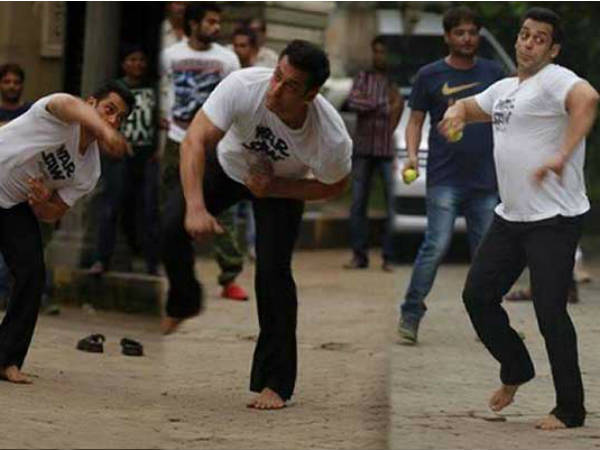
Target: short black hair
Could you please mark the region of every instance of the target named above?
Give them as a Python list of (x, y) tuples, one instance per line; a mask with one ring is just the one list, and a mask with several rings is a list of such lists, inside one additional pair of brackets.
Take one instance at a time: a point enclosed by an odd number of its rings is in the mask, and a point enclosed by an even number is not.
[(471, 23), (475, 25), (478, 30), (481, 28), (482, 24), (479, 17), (471, 8), (464, 6), (459, 6), (448, 9), (443, 16), (443, 26), (445, 33), (449, 33), (454, 28), (458, 26), (462, 23)]
[(128, 108), (128, 115), (131, 113), (135, 106), (135, 97), (129, 89), (125, 84), (119, 81), (115, 80), (109, 80), (103, 84), (92, 93), (91, 96), (99, 101), (107, 97), (110, 93), (114, 93), (118, 95), (126, 104)]
[(373, 49), (377, 44), (381, 45), (386, 48), (387, 48), (387, 44), (385, 39), (384, 36), (380, 35), (377, 35), (371, 42), (371, 48)]
[(552, 33), (552, 44), (561, 44), (563, 39), (564, 34), (561, 17), (554, 11), (547, 8), (539, 7), (533, 7), (525, 12), (521, 19), (520, 27), (522, 27), (524, 23), (528, 18), (538, 22), (546, 23), (552, 25), (553, 30)]
[(329, 60), (325, 52), (317, 46), (307, 41), (301, 40), (292, 40), (281, 53), (279, 59), (281, 60), (284, 56), (288, 56), (289, 63), (296, 68), (305, 72), (309, 75), (307, 86), (307, 90), (316, 87), (321, 87), (329, 77), (330, 73), (330, 67)]
[(232, 35), (232, 38), (236, 36), (247, 36), (249, 39), (250, 44), (254, 47), (257, 47), (257, 37), (255, 32), (249, 28), (245, 27), (240, 27), (235, 29)]
[(141, 44), (137, 43), (125, 43), (121, 46), (120, 57), (120, 61), (122, 62), (130, 55), (137, 52), (140, 52), (144, 54), (144, 56), (148, 56), (144, 48)]
[(21, 66), (15, 63), (7, 63), (0, 66), (0, 79), (9, 73), (16, 75), (20, 78), (22, 84), (25, 80), (25, 73)]
[(186, 8), (184, 16), (184, 22), (183, 26), (184, 32), (188, 37), (191, 33), (191, 29), (189, 23), (191, 21), (201, 22), (204, 18), (207, 12), (215, 12), (221, 14), (222, 10), (220, 6), (215, 2), (194, 2), (189, 4)]

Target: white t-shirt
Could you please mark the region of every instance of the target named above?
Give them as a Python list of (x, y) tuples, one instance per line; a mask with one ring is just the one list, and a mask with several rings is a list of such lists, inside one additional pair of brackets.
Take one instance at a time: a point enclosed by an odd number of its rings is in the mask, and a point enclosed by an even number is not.
[(80, 123), (65, 123), (46, 110), (46, 105), (55, 95), (49, 95), (35, 102), (27, 112), (0, 129), (0, 207), (7, 208), (26, 201), (29, 190), (28, 178), (42, 178), (45, 185), (52, 190), (56, 190), (61, 199), (71, 207), (76, 200), (94, 188), (100, 175), (100, 161), (97, 143), (93, 141), (87, 148), (83, 156), (79, 151)]
[(568, 122), (565, 102), (570, 89), (582, 79), (571, 71), (558, 65), (550, 64), (531, 77), (520, 83), (517, 77), (510, 77), (497, 82), (474, 98), (481, 109), (492, 116), (494, 143), (494, 155), (501, 202), (495, 212), (508, 221), (538, 221), (558, 215), (573, 216), (585, 213), (590, 206), (586, 193), (583, 171), (585, 155), (585, 139), (580, 142), (567, 162), (564, 170), (561, 184), (557, 175), (551, 171), (539, 187), (533, 183), (533, 173), (561, 148)]
[(172, 88), (168, 90), (168, 106), (170, 124), (168, 137), (177, 142), (181, 142), (185, 136), (186, 131), (195, 114), (202, 106), (210, 94), (220, 82), (224, 78), (231, 72), (240, 68), (237, 56), (231, 51), (216, 43), (212, 43), (209, 49), (204, 51), (195, 50), (189, 46), (186, 39), (165, 49), (161, 55), (161, 77), (166, 77)]
[(265, 95), (274, 69), (252, 67), (237, 71), (226, 78), (214, 91), (203, 106), (203, 111), (215, 126), (226, 132), (217, 149), (219, 162), (228, 176), (238, 182), (243, 183), (248, 174), (249, 166), (255, 163), (270, 164), (276, 176), (297, 179), (305, 178), (310, 170), (317, 180), (327, 184), (332, 184), (342, 179), (350, 172), (352, 143), (342, 119), (332, 105), (319, 94), (309, 105), (306, 121), (300, 129), (291, 129), (265, 106)]

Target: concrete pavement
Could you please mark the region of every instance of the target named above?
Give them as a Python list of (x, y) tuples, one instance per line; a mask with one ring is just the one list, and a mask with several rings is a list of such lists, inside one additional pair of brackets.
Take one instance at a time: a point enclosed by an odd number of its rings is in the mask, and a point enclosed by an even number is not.
[[(595, 260), (588, 266), (596, 282), (580, 286), (581, 303), (568, 306), (578, 333), (579, 355), (586, 395), (586, 407), (588, 414), (585, 428), (547, 432), (534, 429), (535, 421), (548, 413), (554, 405), (554, 392), (543, 340), (539, 333), (531, 302), (504, 303), (514, 327), (525, 333), (525, 342), (534, 361), (537, 377), (520, 389), (514, 403), (498, 414), (492, 413), (487, 407), (488, 398), (499, 384), (499, 367), (476, 337), (460, 299), (460, 294), (467, 271), (467, 265), (445, 265), (441, 267), (432, 292), (428, 300), (428, 313), (421, 325), (418, 346), (393, 345), (390, 349), (390, 424), (389, 449), (581, 449), (600, 448), (600, 355), (597, 344), (600, 333), (600, 264)], [(396, 288), (402, 290), (408, 281), (409, 271), (403, 271), (401, 285)]]

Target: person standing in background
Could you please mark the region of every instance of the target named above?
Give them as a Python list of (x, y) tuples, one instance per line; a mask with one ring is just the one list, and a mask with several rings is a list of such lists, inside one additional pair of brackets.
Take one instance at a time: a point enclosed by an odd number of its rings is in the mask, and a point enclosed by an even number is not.
[(354, 142), (352, 164), (352, 201), (350, 217), (351, 238), (353, 254), (351, 261), (343, 267), (350, 269), (366, 268), (369, 264), (368, 247), (368, 223), (367, 210), (373, 172), (378, 169), (383, 182), (387, 216), (385, 236), (382, 245), (382, 269), (387, 272), (392, 271), (390, 262), (393, 251), (391, 247), (391, 220), (393, 216), (393, 167), (395, 152), (393, 141), (393, 134), (402, 114), (404, 102), (394, 82), (389, 78), (386, 46), (382, 37), (376, 37), (371, 43), (373, 62), (373, 69), (360, 72), (355, 79), (348, 101), (348, 108), (358, 113)]
[(448, 9), (443, 18), (444, 38), (449, 50), (448, 56), (424, 66), (418, 71), (410, 99), (411, 112), (406, 130), (406, 138), (408, 157), (405, 167), (419, 171), (418, 150), (421, 142), (422, 128), (428, 112), (431, 118), (427, 164), (427, 189), (426, 193), (427, 227), (424, 238), (415, 260), (412, 275), (400, 308), (400, 316), (397, 331), (404, 344), (416, 344), (419, 325), (426, 312), (425, 300), (433, 285), (438, 269), (450, 245), (457, 216), (462, 213), (466, 220), (470, 252), (473, 257), (481, 240), (492, 222), (494, 209), (499, 202), (493, 155), (492, 131), (490, 124), (476, 124), (469, 127), (462, 138), (455, 142), (449, 142), (438, 132), (436, 127), (447, 108), (461, 98), (481, 92), (505, 75), (500, 65), (494, 61), (477, 56), (480, 40), (481, 22), (475, 13), (467, 7), (461, 6)]
[(135, 97), (135, 107), (121, 127), (121, 131), (132, 147), (132, 154), (117, 159), (108, 155), (102, 155), (102, 189), (98, 198), (99, 221), (96, 254), (96, 260), (89, 271), (93, 274), (100, 274), (108, 269), (116, 241), (117, 221), (121, 216), (129, 245), (134, 251), (141, 247), (145, 258), (147, 274), (157, 275), (159, 256), (159, 227), (158, 194), (159, 168), (155, 138), (157, 123), (157, 98), (156, 89), (147, 77), (148, 67), (146, 53), (140, 45), (129, 45), (123, 47), (121, 62), (124, 77), (119, 80)]
[[(221, 30), (221, 9), (215, 2), (190, 3), (185, 12), (184, 29), (188, 38), (164, 50), (161, 56), (161, 75), (170, 81), (169, 118), (169, 132), (163, 160), (162, 179), (163, 186), (168, 192), (180, 185), (179, 161), (180, 157), (180, 145), (195, 114), (202, 106), (210, 94), (228, 74), (241, 68), (236, 55), (215, 41)], [(234, 281), (243, 269), (243, 255), (239, 250), (235, 236), (233, 210), (226, 210), (218, 217), (226, 232), (216, 237), (214, 244), (216, 258), (221, 270), (218, 281), (222, 287), (221, 298), (243, 301), (248, 300), (248, 293)]]
[(279, 58), (277, 52), (265, 45), (267, 28), (266, 22), (260, 18), (253, 18), (246, 24), (256, 35), (258, 51), (254, 65), (264, 67), (270, 67), (272, 68), (276, 66)]

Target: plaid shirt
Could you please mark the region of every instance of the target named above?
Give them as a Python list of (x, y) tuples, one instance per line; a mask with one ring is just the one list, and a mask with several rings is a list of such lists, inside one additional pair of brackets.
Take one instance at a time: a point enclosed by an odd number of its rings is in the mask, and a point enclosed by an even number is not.
[(390, 125), (389, 90), (392, 84), (386, 75), (372, 71), (362, 71), (356, 76), (348, 101), (348, 105), (350, 109), (358, 113), (354, 142), (354, 155), (382, 157), (393, 157), (394, 153), (392, 136), (393, 132)]

